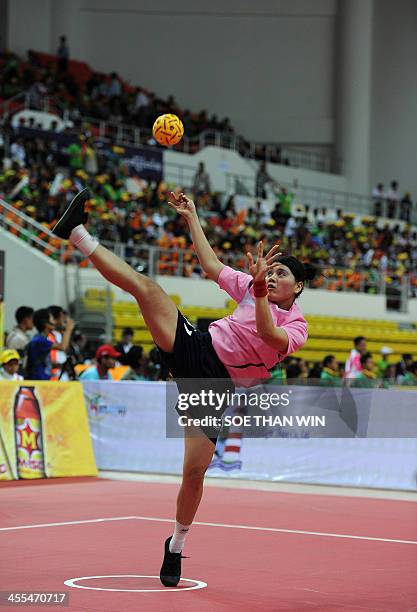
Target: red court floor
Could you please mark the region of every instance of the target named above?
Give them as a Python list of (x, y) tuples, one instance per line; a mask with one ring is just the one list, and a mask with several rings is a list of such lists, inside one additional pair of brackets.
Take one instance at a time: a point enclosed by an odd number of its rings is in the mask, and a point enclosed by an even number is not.
[[(178, 485), (92, 479), (78, 481), (0, 485), (0, 591), (69, 592), (69, 607), (47, 606), (49, 610), (111, 611), (118, 612), (158, 610), (204, 611), (343, 611), (408, 612), (417, 611), (417, 503), (412, 501), (304, 494), (229, 488), (208, 487), (183, 552), (191, 558), (183, 560), (183, 577), (192, 582), (181, 582), (178, 589), (164, 589), (158, 579), (164, 540), (171, 532)], [(98, 590), (74, 588), (63, 583), (74, 578), (91, 578), (74, 583)], [(15, 606), (22, 610), (36, 609), (26, 606)]]

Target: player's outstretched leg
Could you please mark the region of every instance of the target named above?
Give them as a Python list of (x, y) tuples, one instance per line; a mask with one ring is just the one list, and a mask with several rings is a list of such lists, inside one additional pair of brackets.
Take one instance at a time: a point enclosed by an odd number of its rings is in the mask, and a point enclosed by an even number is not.
[(176, 306), (160, 286), (148, 277), (137, 272), (121, 259), (99, 244), (88, 232), (83, 224), (87, 219), (87, 215), (84, 211), (85, 202), (89, 199), (88, 189), (84, 189), (77, 194), (52, 230), (60, 238), (69, 239), (84, 255), (88, 257), (95, 267), (108, 281), (133, 295), (137, 301), (147, 326), (156, 344), (165, 352), (172, 352), (175, 339), (178, 312)]
[(163, 586), (174, 587), (179, 583), (181, 575), (181, 566), (182, 552), (185, 540), (195, 516), (202, 496), (205, 473), (212, 459), (215, 446), (201, 431), (194, 430), (195, 436), (191, 436), (191, 428), (189, 428), (185, 437), (185, 444), (183, 474), (182, 483), (178, 494), (176, 520), (174, 534), (165, 541), (164, 550), (164, 557), (160, 573), (160, 578)]

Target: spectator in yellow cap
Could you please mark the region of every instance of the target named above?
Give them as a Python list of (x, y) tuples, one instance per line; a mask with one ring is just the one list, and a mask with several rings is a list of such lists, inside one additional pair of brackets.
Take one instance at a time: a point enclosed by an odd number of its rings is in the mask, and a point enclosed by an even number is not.
[(0, 355), (0, 380), (23, 380), (22, 376), (18, 374), (20, 357), (18, 352), (12, 349), (8, 349), (3, 351)]

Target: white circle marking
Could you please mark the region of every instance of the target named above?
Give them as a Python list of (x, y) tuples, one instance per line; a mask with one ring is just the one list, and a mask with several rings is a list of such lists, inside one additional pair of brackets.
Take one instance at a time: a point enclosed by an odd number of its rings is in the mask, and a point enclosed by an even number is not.
[(185, 582), (194, 583), (194, 586), (176, 588), (174, 587), (166, 587), (162, 589), (116, 589), (86, 586), (75, 584), (76, 582), (95, 579), (105, 578), (149, 578), (160, 579), (160, 576), (130, 575), (108, 575), (104, 576), (95, 576), (81, 577), (65, 580), (64, 585), (81, 589), (105, 591), (120, 592), (178, 592), (201, 589), (207, 587), (207, 583), (201, 581), (183, 578), (180, 580)]

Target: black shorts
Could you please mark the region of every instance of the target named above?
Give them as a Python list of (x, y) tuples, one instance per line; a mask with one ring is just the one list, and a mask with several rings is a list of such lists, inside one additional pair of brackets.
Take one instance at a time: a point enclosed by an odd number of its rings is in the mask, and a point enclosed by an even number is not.
[[(195, 393), (203, 390), (221, 393), (234, 392), (235, 387), (226, 368), (217, 355), (213, 346), (210, 332), (202, 332), (194, 327), (178, 310), (176, 334), (172, 353), (168, 353), (159, 348), (163, 361), (176, 381), (180, 393)], [(204, 416), (212, 416), (221, 417), (226, 407), (222, 410), (214, 411), (209, 407), (198, 406), (192, 409), (188, 408), (187, 412), (191, 417), (200, 418)], [(205, 435), (215, 443), (219, 432), (212, 428), (200, 426)], [(178, 414), (182, 414), (176, 406)]]

